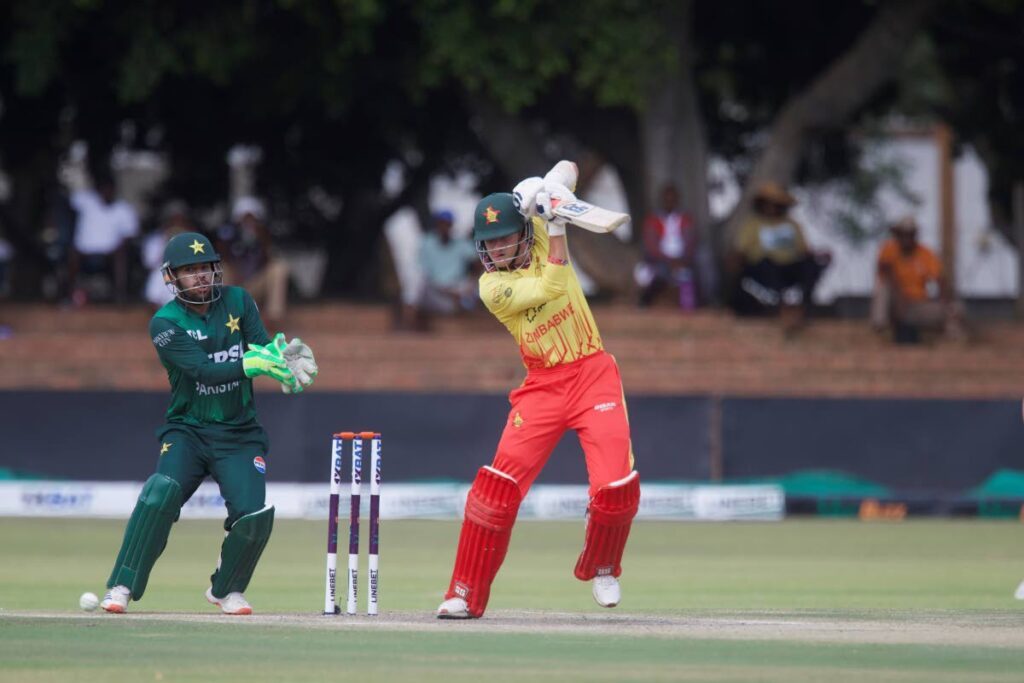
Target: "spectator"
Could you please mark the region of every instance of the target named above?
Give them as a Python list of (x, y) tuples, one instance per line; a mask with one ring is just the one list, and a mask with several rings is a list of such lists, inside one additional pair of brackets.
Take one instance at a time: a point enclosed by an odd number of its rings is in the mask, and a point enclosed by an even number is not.
[(964, 337), (962, 304), (955, 300), (950, 284), (944, 274), (941, 262), (932, 251), (917, 241), (918, 226), (912, 217), (907, 217), (890, 226), (892, 237), (883, 243), (878, 256), (876, 280), (872, 299), (871, 320), (873, 327), (880, 332), (891, 326), (894, 340), (898, 343), (918, 343), (922, 332), (926, 330), (942, 330), (951, 338), (959, 340)]
[(98, 178), (95, 189), (77, 189), (71, 193), (70, 202), (77, 214), (72, 248), (69, 258), (68, 276), (72, 303), (77, 306), (83, 306), (88, 300), (87, 288), (78, 280), (81, 272), (92, 273), (106, 272), (112, 279), (113, 299), (119, 303), (124, 301), (127, 292), (128, 272), (128, 242), (138, 234), (138, 217), (133, 207), (126, 202), (116, 198), (115, 185), (112, 178), (105, 176)]
[(142, 245), (142, 260), (149, 273), (145, 287), (145, 299), (157, 310), (174, 298), (164, 279), (162, 267), (165, 247), (171, 238), (182, 232), (196, 232), (197, 230), (189, 218), (189, 210), (187, 204), (180, 200), (173, 200), (164, 207), (159, 227), (147, 236)]
[(792, 333), (802, 325), (807, 308), (811, 305), (813, 289), (830, 261), (830, 254), (816, 253), (808, 247), (801, 225), (789, 216), (789, 210), (797, 202), (784, 188), (772, 181), (760, 185), (754, 197), (752, 214), (741, 227), (734, 242), (733, 269), (739, 273), (738, 287), (734, 297), (734, 304), (739, 314), (779, 311), (785, 333)]
[(642, 235), (643, 239), (644, 257), (634, 273), (637, 283), (641, 288), (639, 303), (641, 307), (648, 307), (666, 287), (671, 286), (677, 288), (679, 308), (690, 311), (697, 306), (697, 292), (696, 281), (697, 231), (690, 215), (678, 209), (678, 192), (674, 186), (667, 185), (662, 189), (659, 210), (648, 215), (644, 222)]
[(224, 283), (244, 287), (259, 303), (269, 324), (273, 327), (282, 321), (286, 313), (288, 281), (288, 264), (274, 254), (271, 236), (265, 224), (266, 213), (263, 203), (255, 197), (244, 196), (237, 199), (232, 209), (232, 221), (221, 228), (217, 234), (217, 250), (223, 256)]
[(452, 237), (453, 217), (452, 211), (442, 210), (433, 215), (433, 228), (422, 238), (419, 253), (423, 276), (423, 291), (418, 305), (424, 314), (451, 314), (474, 309), (478, 297), (476, 277), (479, 261), (475, 246), (467, 239)]

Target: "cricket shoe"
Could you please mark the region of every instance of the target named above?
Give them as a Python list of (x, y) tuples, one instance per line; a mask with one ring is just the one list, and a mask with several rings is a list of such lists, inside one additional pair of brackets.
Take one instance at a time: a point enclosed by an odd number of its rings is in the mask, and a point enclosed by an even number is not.
[(620, 585), (616, 577), (609, 574), (596, 576), (592, 582), (592, 590), (595, 601), (602, 607), (611, 608), (617, 606), (621, 599), (621, 592)]
[(469, 612), (467, 603), (462, 597), (453, 597), (442, 602), (436, 613), (437, 617), (441, 619), (466, 619), (473, 618)]
[(117, 585), (107, 591), (99, 606), (108, 613), (125, 613), (131, 596), (130, 590), (125, 586), (121, 585)]
[(224, 614), (233, 615), (252, 615), (252, 607), (246, 600), (243, 594), (239, 592), (232, 592), (223, 598), (218, 598), (212, 595), (212, 587), (206, 590), (205, 597), (211, 604), (218, 605)]
[(1014, 597), (1019, 600), (1024, 600), (1024, 582), (1023, 580), (1017, 588), (1015, 592)]

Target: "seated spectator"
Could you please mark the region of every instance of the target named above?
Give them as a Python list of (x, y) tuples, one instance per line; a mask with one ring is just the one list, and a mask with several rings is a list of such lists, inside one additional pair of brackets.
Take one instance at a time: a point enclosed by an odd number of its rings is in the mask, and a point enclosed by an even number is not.
[(96, 189), (77, 189), (71, 193), (70, 202), (77, 215), (72, 248), (69, 255), (68, 276), (72, 303), (77, 306), (85, 305), (89, 297), (84, 283), (79, 280), (82, 272), (91, 274), (104, 273), (112, 279), (113, 299), (119, 303), (124, 301), (127, 293), (128, 273), (128, 242), (138, 234), (138, 217), (133, 207), (125, 201), (117, 199), (113, 179), (109, 177), (102, 177), (97, 180)]
[(452, 237), (453, 214), (446, 209), (433, 214), (433, 228), (423, 236), (419, 251), (419, 260), (423, 276), (423, 287), (418, 306), (422, 315), (438, 314), (447, 315), (474, 309), (478, 298), (478, 288), (475, 275), (479, 261), (475, 246), (470, 240)]
[(779, 312), (784, 331), (790, 334), (802, 325), (807, 308), (811, 306), (813, 289), (830, 261), (830, 254), (816, 253), (808, 247), (801, 225), (787, 214), (796, 201), (785, 189), (773, 182), (765, 182), (758, 188), (753, 201), (753, 212), (738, 231), (733, 247), (733, 268), (738, 274), (737, 290), (734, 296), (734, 305), (739, 314)]
[(917, 241), (918, 227), (913, 218), (907, 217), (889, 227), (892, 237), (884, 242), (878, 255), (876, 281), (872, 299), (871, 320), (873, 327), (880, 332), (891, 326), (894, 340), (898, 343), (919, 343), (923, 331), (943, 331), (951, 338), (959, 340), (964, 338), (962, 304), (955, 299), (950, 285), (943, 272), (942, 263), (932, 251)]
[(635, 280), (641, 288), (639, 303), (641, 307), (648, 307), (662, 291), (671, 286), (677, 290), (679, 307), (683, 310), (691, 310), (697, 306), (697, 281), (696, 262), (698, 243), (697, 231), (690, 216), (678, 208), (678, 193), (674, 186), (668, 185), (662, 189), (659, 210), (648, 215), (644, 222), (642, 236), (644, 253), (643, 260), (634, 271)]
[(198, 230), (189, 218), (189, 209), (185, 202), (175, 199), (165, 206), (161, 214), (161, 221), (156, 230), (149, 234), (143, 242), (141, 253), (143, 263), (149, 272), (145, 287), (145, 298), (151, 305), (158, 309), (174, 298), (164, 280), (162, 269), (164, 248), (172, 237), (183, 232), (194, 232)]
[(271, 328), (281, 324), (286, 312), (289, 270), (286, 262), (275, 255), (270, 234), (265, 224), (265, 210), (262, 202), (255, 197), (244, 196), (237, 199), (232, 209), (232, 221), (218, 230), (216, 249), (221, 256), (225, 284), (241, 286), (248, 290), (261, 307), (264, 319)]

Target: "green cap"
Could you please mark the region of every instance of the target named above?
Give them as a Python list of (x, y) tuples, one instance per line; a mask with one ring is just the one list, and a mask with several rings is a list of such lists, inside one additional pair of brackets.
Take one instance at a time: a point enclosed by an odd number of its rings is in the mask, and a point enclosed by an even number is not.
[(163, 267), (175, 269), (187, 265), (218, 262), (222, 259), (216, 252), (212, 244), (206, 236), (196, 232), (186, 232), (174, 236), (167, 244), (164, 251), (164, 260)]
[(478, 202), (474, 215), (473, 239), (478, 242), (502, 237), (516, 233), (522, 230), (525, 225), (525, 219), (519, 214), (514, 205), (512, 193), (494, 193), (485, 197)]

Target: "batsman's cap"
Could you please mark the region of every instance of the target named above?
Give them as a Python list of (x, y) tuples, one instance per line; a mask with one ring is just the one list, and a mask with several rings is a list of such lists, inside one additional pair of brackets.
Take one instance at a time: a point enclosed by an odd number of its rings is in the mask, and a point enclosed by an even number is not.
[(474, 215), (473, 240), (477, 242), (494, 239), (517, 233), (523, 229), (525, 224), (524, 219), (515, 208), (512, 193), (494, 193), (486, 196), (477, 203)]
[(785, 189), (778, 183), (771, 181), (766, 181), (759, 185), (754, 195), (755, 199), (785, 206), (791, 206), (796, 204), (796, 199)]
[(236, 222), (240, 221), (245, 215), (250, 214), (259, 221), (265, 220), (265, 208), (263, 202), (257, 198), (252, 196), (240, 196), (235, 202), (232, 208), (232, 219)]
[(906, 216), (890, 224), (890, 231), (896, 234), (915, 234), (918, 230), (918, 226), (916, 220), (911, 216)]
[(187, 265), (219, 262), (221, 259), (208, 238), (199, 232), (185, 232), (172, 237), (168, 242), (164, 250), (164, 260), (163, 267), (175, 269)]

